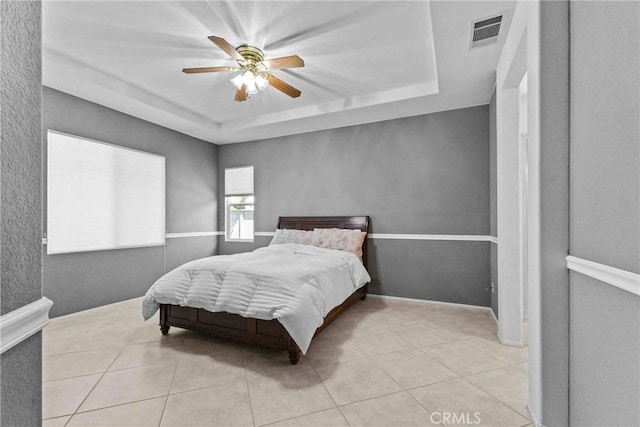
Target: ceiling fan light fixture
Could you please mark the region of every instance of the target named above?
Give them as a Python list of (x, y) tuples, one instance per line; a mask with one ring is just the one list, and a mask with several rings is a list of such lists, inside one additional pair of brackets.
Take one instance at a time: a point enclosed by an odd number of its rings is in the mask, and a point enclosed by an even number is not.
[(258, 90), (258, 91), (262, 91), (266, 89), (269, 85), (269, 81), (264, 73), (261, 73), (256, 76), (255, 81), (256, 86)]
[(257, 75), (252, 72), (247, 70), (231, 79), (230, 80), (236, 89), (240, 90), (243, 85), (245, 85), (247, 93), (251, 95), (255, 94), (264, 90), (268, 87), (269, 83), (264, 73), (258, 73)]
[(231, 81), (231, 82), (238, 90), (241, 89), (243, 82), (243, 74), (239, 74), (229, 80)]

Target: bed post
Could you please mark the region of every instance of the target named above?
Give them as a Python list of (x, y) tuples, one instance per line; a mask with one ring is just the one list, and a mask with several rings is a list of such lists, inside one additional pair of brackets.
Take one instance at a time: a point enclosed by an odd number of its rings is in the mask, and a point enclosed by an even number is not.
[(301, 351), (297, 344), (296, 344), (292, 338), (289, 338), (288, 350), (290, 363), (294, 365), (295, 365), (299, 362), (301, 355)]
[(168, 321), (168, 315), (169, 305), (167, 304), (160, 304), (160, 322), (159, 324), (162, 335), (167, 335), (169, 331), (170, 327)]
[(361, 298), (359, 299), (364, 300), (365, 300), (367, 296), (368, 291), (368, 287), (369, 283), (366, 283), (363, 287), (363, 294)]

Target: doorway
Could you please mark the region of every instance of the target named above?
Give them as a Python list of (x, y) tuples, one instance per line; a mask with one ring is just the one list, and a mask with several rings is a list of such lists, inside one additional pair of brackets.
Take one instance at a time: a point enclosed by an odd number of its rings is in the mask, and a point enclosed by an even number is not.
[(514, 346), (528, 346), (529, 370), (529, 410), (536, 423), (541, 410), (542, 393), (541, 372), (540, 283), (540, 218), (539, 185), (540, 175), (539, 152), (539, 24), (539, 11), (535, 4), (522, 4), (523, 13), (516, 13), (497, 68), (496, 97), (497, 139), (497, 221), (498, 229), (499, 337), (502, 344)]

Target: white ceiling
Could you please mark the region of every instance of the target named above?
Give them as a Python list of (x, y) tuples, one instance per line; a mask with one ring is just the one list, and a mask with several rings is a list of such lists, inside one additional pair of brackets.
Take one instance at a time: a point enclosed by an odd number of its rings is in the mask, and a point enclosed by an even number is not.
[[(513, 9), (513, 1), (408, 1), (230, 1), (224, 2), (188, 1), (48, 1), (43, 4), (43, 84), (71, 94), (204, 140), (219, 144), (260, 139), (403, 117), (488, 103), (495, 80), (495, 70), (502, 43), (468, 50), (470, 21)], [(183, 74), (181, 68), (223, 65), (234, 65), (234, 61), (206, 38), (210, 35), (221, 36), (234, 46), (246, 43), (262, 48), (267, 58), (297, 54), (305, 60), (305, 68), (274, 70), (273, 74), (302, 91), (300, 98), (292, 99), (271, 87), (242, 103), (233, 101), (235, 90), (229, 80), (237, 73)], [(500, 33), (505, 34), (509, 27), (503, 25)]]

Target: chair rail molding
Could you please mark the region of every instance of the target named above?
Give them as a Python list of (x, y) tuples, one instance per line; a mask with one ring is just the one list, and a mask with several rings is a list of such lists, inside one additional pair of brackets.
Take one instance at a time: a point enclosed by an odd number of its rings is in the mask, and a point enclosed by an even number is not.
[[(439, 234), (441, 235), (431, 234), (401, 234), (379, 233), (369, 233), (366, 238), (373, 239), (402, 240), (423, 240), (446, 241), (462, 241), (485, 242), (491, 242), (497, 244), (498, 240), (496, 237), (487, 235), (447, 235)], [(254, 231), (254, 236), (261, 237), (270, 237), (275, 235), (275, 232)]]
[(174, 238), (196, 237), (215, 236), (224, 235), (224, 231), (206, 231), (204, 232), (193, 232), (171, 233), (166, 233), (165, 238), (169, 239)]
[(492, 242), (494, 238), (492, 236), (484, 235), (461, 235), (427, 234), (400, 234), (378, 233), (370, 233), (367, 237), (371, 239), (382, 239), (405, 240), (424, 240), (447, 241), (463, 241), (486, 242)]
[(44, 297), (8, 313), (0, 316), (0, 355), (41, 330), (49, 322), (49, 311), (53, 303), (50, 299)]
[(640, 296), (640, 274), (633, 273), (631, 272), (569, 255), (566, 258), (567, 268), (572, 271), (585, 275), (610, 285), (634, 294)]
[[(367, 236), (370, 239), (405, 240), (420, 240), (443, 241), (460, 241), (483, 242), (490, 242), (498, 245), (498, 238), (490, 235), (455, 235), (433, 234), (404, 234), (382, 233), (372, 233)], [(226, 233), (223, 231), (208, 231), (205, 232), (166, 233), (165, 238), (167, 239), (191, 237), (216, 236), (222, 236)], [(271, 231), (254, 231), (254, 237), (273, 237), (276, 233)], [(46, 237), (42, 239), (42, 244), (45, 245), (49, 242)]]
[[(165, 233), (165, 238), (168, 239), (181, 238), (198, 237), (215, 236), (224, 235), (224, 231), (201, 231), (197, 232), (189, 232)], [(48, 245), (48, 238), (43, 236), (42, 241), (42, 245)]]

